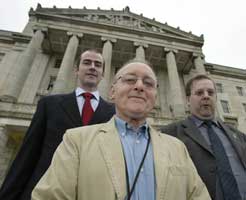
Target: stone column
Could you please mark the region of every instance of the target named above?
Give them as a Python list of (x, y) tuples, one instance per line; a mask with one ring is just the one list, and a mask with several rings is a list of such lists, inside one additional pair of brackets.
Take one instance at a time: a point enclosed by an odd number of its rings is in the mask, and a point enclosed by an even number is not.
[(134, 46), (138, 47), (136, 49), (136, 57), (134, 58), (141, 60), (145, 60), (145, 48), (148, 48), (148, 44), (141, 43), (137, 42), (134, 42)]
[(44, 32), (48, 30), (45, 28), (38, 28), (34, 34), (30, 42), (25, 50), (22, 54), (19, 61), (15, 63), (11, 70), (8, 74), (8, 78), (6, 78), (3, 84), (2, 89), (0, 93), (0, 97), (1, 99), (5, 99), (7, 101), (16, 101), (20, 93), (27, 76), (30, 70), (33, 61), (37, 53), (41, 48), (41, 45), (43, 41), (45, 36)]
[(201, 54), (193, 53), (193, 59), (194, 65), (196, 69), (199, 74), (206, 74), (206, 71), (204, 65), (204, 59), (203, 61), (204, 56)]
[(64, 56), (58, 73), (54, 86), (53, 91), (52, 89), (52, 94), (55, 94), (64, 93), (68, 92), (69, 86), (70, 86), (69, 81), (72, 81), (68, 79), (71, 77), (71, 76), (73, 72), (75, 56), (76, 56), (77, 50), (79, 43), (79, 38), (80, 38), (84, 35), (81, 33), (75, 33), (69, 32), (67, 33), (70, 37)]
[(7, 151), (7, 146), (8, 138), (6, 128), (6, 126), (2, 124), (0, 124), (0, 187), (4, 179), (7, 169), (9, 161), (9, 157), (10, 157)]
[(170, 104), (172, 108), (171, 108), (175, 117), (180, 117), (184, 116), (185, 112), (184, 102), (183, 100), (180, 82), (179, 76), (176, 63), (175, 55), (178, 51), (176, 50), (165, 48), (164, 49), (166, 53), (166, 57), (168, 73), (169, 80), (171, 93), (171, 100)]
[(7, 52), (0, 63), (0, 95), (1, 96), (5, 80), (8, 78), (8, 74), (12, 71), (13, 66), (17, 63), (18, 63), (18, 59), (20, 56), (20, 52), (16, 49), (15, 45), (11, 50), (12, 51)]
[(104, 77), (102, 81), (100, 82), (99, 87), (100, 94), (103, 98), (108, 99), (108, 93), (110, 88), (111, 80), (111, 69), (112, 71), (111, 64), (112, 58), (113, 42), (114, 44), (117, 40), (112, 38), (108, 38), (102, 37), (102, 41), (104, 41), (103, 49), (102, 53), (105, 63), (104, 73)]
[(32, 104), (34, 101), (41, 82), (48, 64), (50, 57), (49, 55), (40, 53), (38, 54), (37, 54), (26, 80), (23, 87), (18, 99), (18, 102), (21, 103), (25, 103)]

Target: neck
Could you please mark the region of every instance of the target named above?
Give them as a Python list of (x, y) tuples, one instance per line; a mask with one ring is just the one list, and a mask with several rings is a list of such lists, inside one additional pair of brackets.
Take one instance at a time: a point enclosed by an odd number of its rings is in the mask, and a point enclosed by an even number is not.
[(194, 117), (202, 121), (207, 120), (214, 120), (214, 116), (202, 117), (194, 115), (191, 115)]
[(84, 91), (89, 92), (93, 92), (97, 91), (97, 88), (95, 87), (81, 86), (78, 86), (84, 90)]
[(135, 129), (137, 129), (141, 126), (146, 122), (146, 118), (138, 119), (140, 118), (127, 118), (121, 115), (117, 114), (116, 113), (117, 117), (118, 117), (123, 120)]

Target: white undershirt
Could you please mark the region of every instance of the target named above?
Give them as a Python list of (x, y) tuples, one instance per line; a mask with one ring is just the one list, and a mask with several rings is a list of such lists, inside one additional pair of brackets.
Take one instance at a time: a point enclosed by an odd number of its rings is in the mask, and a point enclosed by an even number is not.
[[(83, 105), (84, 105), (84, 101), (85, 101), (83, 96), (80, 94), (82, 94), (88, 91), (86, 91), (79, 87), (77, 87), (75, 91), (76, 97), (77, 102), (80, 114), (81, 116)], [(99, 92), (97, 91), (93, 91), (95, 92), (89, 92), (94, 96), (91, 100), (91, 104), (94, 111), (97, 109), (99, 102), (99, 98), (100, 100)]]

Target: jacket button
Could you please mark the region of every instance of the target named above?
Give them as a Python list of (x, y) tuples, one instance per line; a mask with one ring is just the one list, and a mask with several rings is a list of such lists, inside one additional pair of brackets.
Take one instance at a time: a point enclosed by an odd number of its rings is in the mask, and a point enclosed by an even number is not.
[(211, 173), (215, 173), (217, 169), (217, 167), (213, 167), (211, 168), (210, 168), (209, 172)]

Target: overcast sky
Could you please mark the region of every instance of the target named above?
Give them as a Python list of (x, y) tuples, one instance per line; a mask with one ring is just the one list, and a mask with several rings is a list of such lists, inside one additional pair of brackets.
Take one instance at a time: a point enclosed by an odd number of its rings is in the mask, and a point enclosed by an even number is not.
[(142, 14), (150, 19), (154, 18), (161, 23), (167, 22), (170, 26), (176, 27), (180, 27), (180, 29), (188, 32), (190, 31), (199, 36), (203, 33), (205, 41), (203, 48), (206, 62), (246, 69), (246, 0), (167, 0), (94, 0), (10, 0), (2, 0), (0, 10), (0, 29), (5, 30), (21, 32), (28, 20), (28, 12), (31, 7), (36, 8), (38, 2), (44, 7), (53, 7), (54, 4), (58, 8), (66, 8), (70, 5), (74, 8), (82, 8), (85, 6), (89, 9), (95, 9), (99, 7), (102, 9), (108, 9), (113, 8), (116, 10), (120, 10), (127, 6), (130, 6), (130, 11), (138, 14)]

